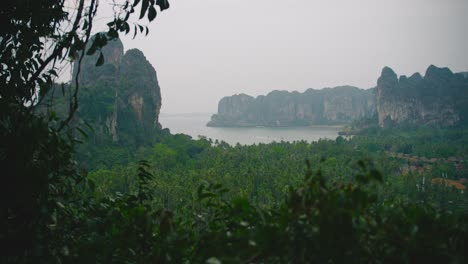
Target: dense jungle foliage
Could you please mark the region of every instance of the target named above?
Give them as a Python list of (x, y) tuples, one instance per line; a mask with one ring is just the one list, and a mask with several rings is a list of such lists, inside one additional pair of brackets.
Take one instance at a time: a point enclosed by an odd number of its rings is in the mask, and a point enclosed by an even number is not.
[[(340, 137), (333, 141), (260, 144), (252, 146), (230, 146), (223, 142), (213, 142), (208, 139), (193, 140), (184, 135), (172, 135), (163, 130), (154, 145), (124, 147), (111, 144), (97, 147), (87, 142), (83, 126), (70, 122), (78, 108), (78, 82), (72, 87), (68, 117), (60, 118), (53, 112), (36, 111), (42, 97), (53, 88), (53, 80), (58, 75), (56, 62), (82, 59), (85, 53), (94, 54), (111, 39), (130, 32), (128, 17), (137, 10), (141, 18), (155, 19), (157, 6), (161, 10), (168, 8), (167, 0), (137, 0), (122, 7), (124, 17), (116, 16), (108, 25), (110, 30), (91, 41), (90, 35), (97, 2), (79, 0), (73, 18), (65, 10), (65, 1), (37, 0), (21, 0), (2, 3), (0, 10), (0, 164), (2, 170), (0, 225), (1, 263), (287, 263), (338, 262), (361, 263), (429, 262), (466, 263), (468, 228), (465, 185), (468, 135), (465, 128), (433, 130), (423, 128), (416, 130), (368, 130), (350, 139)], [(62, 23), (71, 24), (69, 31), (60, 30)], [(145, 28), (135, 25), (135, 32), (143, 32)], [(97, 65), (102, 64), (103, 57), (98, 55)], [(48, 40), (53, 40), (51, 47), (45, 48)]]
[(269, 207), (284, 201), (291, 187), (295, 187), (303, 181), (306, 161), (310, 162), (313, 169), (321, 171), (330, 182), (353, 182), (360, 171), (359, 163), (364, 162), (367, 167), (378, 170), (384, 175), (379, 194), (381, 200), (392, 198), (415, 200), (464, 212), (468, 209), (467, 196), (460, 185), (439, 186), (437, 178), (463, 182), (468, 172), (466, 165), (468, 134), (465, 128), (451, 129), (439, 129), (421, 128), (417, 130), (403, 129), (368, 131), (349, 139), (339, 137), (335, 140), (322, 140), (310, 143), (304, 141), (294, 142), (278, 142), (267, 144), (231, 146), (224, 142), (213, 141), (205, 138), (194, 140), (184, 134), (172, 135), (160, 135), (159, 143), (147, 148), (141, 147), (135, 151), (135, 160), (125, 165), (130, 152), (123, 155), (124, 149), (108, 147), (104, 152), (98, 147), (88, 155), (93, 159), (81, 163), (92, 164), (89, 175), (99, 186), (96, 195), (120, 193), (127, 193), (132, 190), (136, 190), (137, 180), (129, 175), (137, 168), (136, 160), (145, 158), (151, 166), (150, 172), (156, 177), (151, 182), (157, 205), (176, 210), (180, 210), (190, 205), (196, 195), (196, 187), (204, 182), (219, 183), (230, 190), (231, 194), (246, 198), (256, 205)]

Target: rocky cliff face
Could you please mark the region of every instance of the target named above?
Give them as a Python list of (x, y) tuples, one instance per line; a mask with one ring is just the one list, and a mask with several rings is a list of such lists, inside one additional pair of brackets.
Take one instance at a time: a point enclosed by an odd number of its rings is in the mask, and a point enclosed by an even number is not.
[[(100, 67), (95, 66), (98, 55), (84, 57), (81, 67), (81, 73), (79, 78), (80, 88), (79, 108), (76, 116), (92, 124), (95, 130), (95, 143), (110, 140), (117, 143), (138, 145), (147, 143), (161, 127), (159, 123), (159, 114), (161, 106), (161, 95), (157, 77), (155, 70), (145, 57), (142, 52), (136, 49), (128, 50), (124, 55), (122, 42), (118, 40), (110, 41), (102, 50), (106, 62)], [(77, 65), (74, 65), (74, 72), (77, 72)]]
[(447, 68), (439, 68), (432, 65), (427, 69), (424, 77), (417, 73), (408, 78), (405, 75), (398, 78), (394, 71), (387, 67), (384, 68), (376, 86), (378, 120), (380, 127), (389, 127), (400, 124), (413, 125), (422, 125), (451, 126), (467, 119), (468, 78), (464, 73), (454, 74)]
[(364, 90), (348, 86), (343, 87), (329, 88), (319, 90), (309, 89), (303, 93), (280, 91), (274, 91), (265, 96), (259, 96), (256, 98), (243, 94), (223, 98), (219, 103), (218, 108), (218, 113), (212, 116), (211, 121), (206, 125), (211, 126), (267, 126), (271, 127), (292, 126), (301, 126), (315, 124), (344, 124), (363, 117), (369, 117), (375, 114), (375, 98), (373, 90)]
[[(159, 121), (159, 115), (162, 104), (160, 89), (157, 78), (156, 71), (146, 59), (143, 53), (137, 49), (127, 50), (124, 56), (120, 68), (120, 75), (121, 89), (120, 94), (123, 98), (127, 98), (140, 124), (147, 126), (150, 128), (161, 128)], [(131, 87), (134, 89), (127, 89)]]
[(347, 86), (317, 90), (309, 89), (303, 93), (280, 91), (274, 91), (265, 96), (252, 97), (244, 94), (223, 98), (218, 104), (218, 113), (213, 116), (207, 126), (296, 126), (316, 124), (344, 124), (364, 118), (371, 118), (377, 115), (379, 126), (384, 128), (399, 125), (415, 125), (448, 126), (459, 124), (468, 124), (468, 72), (454, 73), (447, 68), (441, 68), (431, 65), (427, 70), (423, 78), (418, 72), (409, 77), (403, 76), (398, 77), (393, 70), (387, 67), (383, 69), (376, 88), (365, 90)]

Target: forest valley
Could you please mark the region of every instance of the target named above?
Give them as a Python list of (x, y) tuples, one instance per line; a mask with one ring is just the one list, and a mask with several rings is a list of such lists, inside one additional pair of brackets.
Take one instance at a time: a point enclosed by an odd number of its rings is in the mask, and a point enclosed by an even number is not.
[[(63, 182), (49, 183), (49, 208), (42, 223), (44, 230), (37, 230), (37, 223), (27, 235), (20, 233), (21, 225), (9, 230), (15, 237), (8, 250), (10, 259), (27, 258), (59, 259), (63, 262), (169, 263), (192, 262), (198, 263), (329, 262), (440, 262), (463, 263), (466, 257), (468, 195), (465, 188), (468, 174), (467, 157), (468, 132), (465, 127), (439, 128), (420, 127), (384, 129), (375, 127), (360, 131), (357, 135), (309, 143), (304, 141), (232, 146), (226, 143), (205, 138), (195, 140), (184, 134), (173, 135), (163, 129), (151, 146), (88, 145), (89, 138), (77, 132), (77, 139), (86, 142), (76, 145), (77, 152), (73, 156), (75, 181), (66, 176)], [(14, 251), (20, 247), (29, 251)]]
[[(359, 129), (333, 140), (305, 141), (235, 146), (205, 138), (195, 139), (160, 128), (157, 119), (160, 107), (159, 86), (148, 98), (140, 95), (157, 84), (155, 72), (150, 68), (141, 52), (133, 50), (114, 58), (107, 56), (104, 47), (123, 34), (148, 34), (148, 27), (131, 24), (127, 19), (135, 12), (151, 21), (170, 5), (164, 0), (137, 0), (118, 7), (122, 11), (108, 25), (108, 31), (90, 36), (97, 5), (96, 1), (78, 1), (75, 17), (69, 18), (63, 1), (24, 1), (4, 3), (0, 10), (0, 164), (2, 170), (0, 226), (1, 263), (359, 263), (466, 263), (468, 238), (468, 127), (464, 123), (448, 126), (405, 125), (384, 127), (354, 123)], [(53, 81), (58, 75), (58, 61), (72, 61), (78, 65), (74, 79), (67, 85), (58, 85)], [(50, 96), (65, 94), (67, 101), (59, 101), (59, 108), (42, 107)], [(98, 70), (88, 71), (85, 57), (92, 59)], [(107, 120), (112, 136), (106, 138), (101, 126)], [(86, 84), (87, 77), (93, 78), (108, 74), (97, 83)], [(104, 84), (121, 92), (118, 96), (102, 88)], [(125, 88), (136, 81), (140, 90), (134, 92)], [(65, 20), (71, 27), (69, 31), (58, 30)], [(151, 106), (152, 115), (147, 115), (141, 102)], [(98, 118), (117, 113), (121, 119)], [(53, 39), (53, 45), (46, 50), (45, 39)], [(139, 68), (125, 67), (140, 60)], [(82, 69), (83, 84), (79, 86), (78, 77)], [(151, 120), (140, 126), (134, 120)], [(132, 128), (143, 133), (134, 136)], [(113, 131), (123, 125), (119, 134)], [(117, 67), (122, 74), (115, 77)], [(125, 120), (118, 124), (114, 120)]]

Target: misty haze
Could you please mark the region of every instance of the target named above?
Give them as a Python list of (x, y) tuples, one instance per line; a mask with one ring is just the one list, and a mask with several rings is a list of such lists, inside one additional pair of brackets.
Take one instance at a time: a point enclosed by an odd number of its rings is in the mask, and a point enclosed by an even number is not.
[(466, 263), (468, 230), (468, 90), (468, 2), (464, 0), (300, 0), (290, 1), (178, 0), (12, 0), (0, 5), (0, 165), (3, 177), (1, 200), (0, 263), (443, 263)]
[(416, 72), (423, 74), (431, 64), (441, 67), (448, 67), (454, 72), (468, 71), (468, 37), (466, 33), (467, 24), (468, 2), (463, 0), (441, 1), (437, 0), (387, 1), (376, 0), (350, 1), (332, 0), (328, 1), (302, 0), (287, 2), (263, 0), (245, 2), (233, 1), (205, 0), (201, 1), (181, 0), (174, 3), (160, 19), (149, 25), (154, 34), (137, 37), (134, 41), (131, 34), (122, 38), (126, 49), (136, 48), (141, 49), (157, 70), (163, 97), (162, 113), (216, 113), (218, 101), (226, 96), (243, 93), (253, 96), (264, 95), (274, 90), (282, 90), (303, 92), (309, 88), (318, 89), (346, 85), (367, 89), (374, 87), (383, 67), (388, 66), (400, 74), (408, 76)]

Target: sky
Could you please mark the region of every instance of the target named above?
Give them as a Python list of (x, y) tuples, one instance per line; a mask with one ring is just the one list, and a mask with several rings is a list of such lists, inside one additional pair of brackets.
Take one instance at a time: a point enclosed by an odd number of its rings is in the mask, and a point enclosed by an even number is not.
[[(156, 19), (149, 24), (150, 34), (132, 39), (131, 35), (122, 37), (125, 49), (139, 48), (156, 69), (162, 95), (162, 113), (215, 113), (220, 99), (225, 96), (242, 93), (255, 96), (269, 93), (273, 90), (304, 91), (309, 88), (318, 89), (343, 85), (349, 85), (365, 88), (374, 87), (383, 67), (388, 65), (399, 75), (410, 75), (416, 72), (423, 74), (429, 65), (448, 67), (454, 72), (468, 71), (468, 0), (257, 0), (244, 1), (234, 0), (170, 0), (171, 7), (158, 15)], [(102, 0), (101, 7), (101, 17), (97, 22), (97, 30), (110, 9)]]

